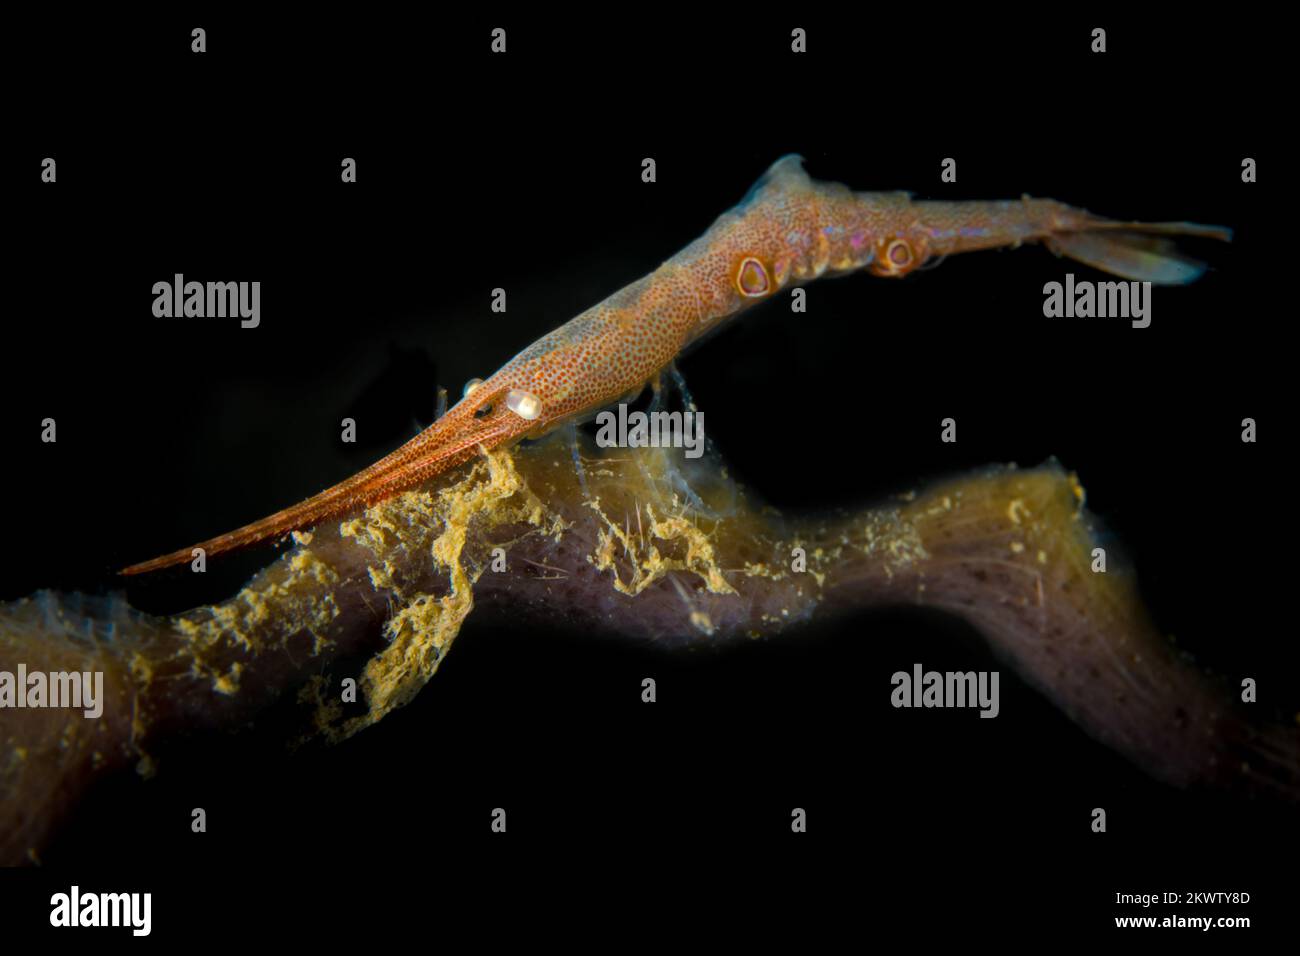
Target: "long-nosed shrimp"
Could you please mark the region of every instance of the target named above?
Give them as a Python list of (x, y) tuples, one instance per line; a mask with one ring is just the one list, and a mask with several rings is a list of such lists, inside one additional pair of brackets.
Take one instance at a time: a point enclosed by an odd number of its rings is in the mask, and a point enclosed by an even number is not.
[[(1180, 285), (1198, 278), (1205, 267), (1178, 254), (1169, 236), (1195, 236), (1231, 240), (1230, 229), (1186, 223), (1141, 223), (1109, 220), (1053, 200), (1028, 198), (1006, 201), (913, 201), (908, 193), (854, 192), (842, 184), (815, 182), (804, 173), (801, 157), (790, 155), (775, 162), (736, 207), (720, 216), (707, 232), (656, 269), (533, 343), (484, 381), (467, 384), (462, 400), (415, 438), (352, 477), (290, 508), (195, 546), (210, 555), (276, 537), (396, 495), (476, 456), (480, 448), (492, 449), (590, 415), (650, 384), (682, 351), (725, 320), (784, 290), (823, 276), (865, 269), (878, 277), (901, 277), (932, 261), (954, 253), (1041, 242), (1051, 250), (1125, 279)], [(192, 560), (192, 547), (124, 568), (123, 575), (147, 572)]]

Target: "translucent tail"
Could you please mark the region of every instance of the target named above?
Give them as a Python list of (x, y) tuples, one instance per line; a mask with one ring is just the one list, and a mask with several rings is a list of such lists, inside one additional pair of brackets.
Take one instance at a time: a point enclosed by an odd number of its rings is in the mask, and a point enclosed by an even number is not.
[(1071, 258), (1103, 271), (1131, 280), (1173, 285), (1190, 283), (1200, 277), (1207, 268), (1205, 264), (1181, 253), (1170, 236), (1189, 236), (1231, 241), (1232, 231), (1224, 227), (1185, 223), (1155, 223), (1103, 222), (1082, 231), (1055, 233), (1044, 242), (1056, 254)]

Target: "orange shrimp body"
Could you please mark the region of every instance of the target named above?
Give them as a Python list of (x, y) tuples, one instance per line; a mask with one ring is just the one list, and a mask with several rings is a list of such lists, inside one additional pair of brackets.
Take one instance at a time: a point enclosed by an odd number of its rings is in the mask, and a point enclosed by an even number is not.
[(720, 216), (707, 232), (649, 275), (629, 285), (533, 343), (485, 381), (467, 388), (464, 398), (420, 435), (356, 475), (298, 504), (242, 528), (179, 551), (126, 568), (122, 574), (137, 574), (191, 561), (196, 547), (210, 555), (276, 537), (376, 502), (413, 487), (487, 450), (539, 434), (639, 391), (691, 343), (732, 316), (794, 284), (861, 269), (886, 278), (906, 275), (936, 256), (1041, 241), (1057, 252), (1126, 278), (1163, 283), (1192, 282), (1204, 268), (1177, 255), (1166, 236), (1183, 234), (1230, 239), (1227, 229), (1184, 223), (1141, 224), (1106, 220), (1054, 201), (1029, 199), (989, 202), (913, 202), (907, 193), (854, 193), (842, 184), (813, 182), (803, 170), (801, 157), (790, 155), (774, 163), (737, 207)]

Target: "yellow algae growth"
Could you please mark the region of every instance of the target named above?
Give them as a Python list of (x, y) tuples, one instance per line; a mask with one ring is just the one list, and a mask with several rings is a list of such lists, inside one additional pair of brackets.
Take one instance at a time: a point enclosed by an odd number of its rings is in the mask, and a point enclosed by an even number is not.
[[(611, 572), (615, 589), (630, 596), (636, 596), (672, 571), (685, 571), (699, 576), (709, 591), (718, 594), (736, 594), (735, 590), (726, 580), (719, 566), (709, 536), (681, 514), (660, 519), (651, 503), (644, 503), (646, 519), (642, 523), (638, 507), (638, 527), (635, 533), (614, 523), (601, 508), (598, 500), (589, 500), (585, 504), (597, 514), (606, 527), (598, 532), (598, 546), (587, 559), (599, 570)], [(685, 555), (679, 558), (665, 556), (655, 541), (684, 543)], [(616, 559), (620, 553), (631, 568), (627, 582), (621, 577)], [(679, 506), (675, 495), (672, 505)]]
[(312, 639), (312, 655), (318, 655), (328, 644), (326, 632), (339, 613), (332, 591), (340, 580), (337, 572), (305, 546), (278, 564), (272, 573), (262, 574), (226, 603), (200, 608), (175, 618), (174, 629), (185, 639), (178, 653), (189, 655), (192, 675), (210, 679), (215, 690), (228, 696), (237, 693), (244, 664), (233, 658), (237, 653), (249, 659), (270, 649), (282, 649), (290, 638), (306, 632)]
[[(368, 509), (363, 516), (340, 525), (340, 534), (368, 549), (375, 560), (366, 567), (372, 588), (396, 602), (384, 629), (389, 645), (366, 664), (360, 682), (369, 709), (333, 730), (334, 710), (317, 716), (317, 726), (332, 728), (326, 734), (335, 739), (348, 737), (410, 701), (434, 674), (473, 607), (473, 586), (483, 569), (467, 570), (463, 557), (471, 524), (479, 520), (486, 530), (505, 525), (525, 525), (549, 535), (559, 535), (564, 526), (526, 486), (518, 474), (509, 450), (486, 452), (463, 479), (437, 492), (409, 492)], [(422, 562), (411, 563), (411, 556), (427, 554), (433, 571), (448, 574), (448, 592), (440, 596), (415, 590)]]
[[(904, 517), (903, 513), (895, 508), (868, 514), (862, 528), (862, 539), (855, 544), (867, 555), (881, 559), (883, 568), (887, 576), (892, 578), (894, 574), (905, 569), (926, 558), (928, 554), (914, 523)], [(936, 509), (927, 509), (926, 513), (936, 514), (949, 512), (947, 507)]]

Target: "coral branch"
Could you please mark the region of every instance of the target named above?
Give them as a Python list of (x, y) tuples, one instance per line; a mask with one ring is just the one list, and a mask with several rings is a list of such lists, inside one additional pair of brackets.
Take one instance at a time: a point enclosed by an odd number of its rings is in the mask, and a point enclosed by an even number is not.
[[(1300, 732), (1295, 727), (1254, 725), (1216, 681), (1177, 653), (1152, 624), (1129, 574), (1091, 570), (1092, 531), (1079, 483), (1055, 464), (1024, 471), (1006, 466), (951, 480), (867, 510), (813, 519), (784, 517), (750, 499), (714, 457), (683, 463), (679, 453), (653, 448), (605, 452), (583, 445), (585, 489), (563, 441), (553, 438), (509, 452), (493, 452), (447, 476), (307, 535), (229, 601), (167, 618), (148, 617), (119, 599), (45, 593), (0, 607), (0, 670), (104, 671), (107, 701), (100, 720), (61, 709), (4, 710), (0, 762), (0, 861), (31, 859), (94, 778), (133, 765), (147, 775), (154, 750), (184, 731), (236, 726), (290, 693), (309, 705), (309, 732), (333, 741), (355, 733), (413, 698), (431, 678), (475, 605), (669, 644), (776, 636), (819, 617), (872, 606), (914, 605), (945, 609), (976, 626), (1004, 658), (1095, 737), (1170, 784), (1226, 787), (1294, 800), (1300, 790)], [(340, 700), (340, 683), (367, 656), (358, 681), (363, 700), (350, 711)], [(498, 547), (509, 565), (506, 571), (491, 570)]]

